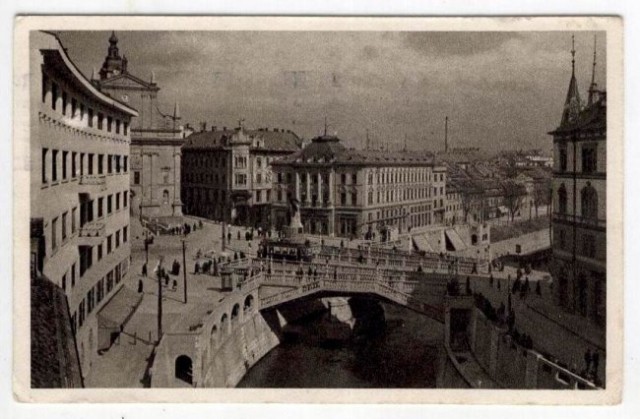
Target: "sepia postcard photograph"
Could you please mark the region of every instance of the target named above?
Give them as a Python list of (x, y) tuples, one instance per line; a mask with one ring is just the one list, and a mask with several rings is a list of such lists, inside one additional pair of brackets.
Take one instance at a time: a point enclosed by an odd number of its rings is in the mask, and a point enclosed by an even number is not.
[(188, 402), (479, 403), (606, 404), (619, 402), (622, 388), (623, 244), (622, 20), (618, 18), (397, 18), (24, 16), (15, 19), (14, 135), (14, 226), (14, 393), (24, 402)]

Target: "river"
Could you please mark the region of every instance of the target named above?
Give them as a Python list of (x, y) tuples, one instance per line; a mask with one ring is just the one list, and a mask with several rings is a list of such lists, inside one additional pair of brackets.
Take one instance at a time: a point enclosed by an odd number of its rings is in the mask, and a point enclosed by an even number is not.
[(317, 344), (305, 340), (285, 341), (260, 360), (245, 376), (238, 386), (248, 388), (435, 388), (443, 336), (442, 325), (424, 316), (394, 305), (383, 304), (387, 326), (385, 332), (337, 345)]

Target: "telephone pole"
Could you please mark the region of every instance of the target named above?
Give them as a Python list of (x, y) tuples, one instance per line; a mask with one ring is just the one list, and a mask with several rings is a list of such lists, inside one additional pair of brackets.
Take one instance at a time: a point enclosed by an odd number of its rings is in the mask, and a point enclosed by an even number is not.
[(186, 257), (186, 239), (182, 239), (182, 244), (183, 264), (183, 268), (184, 298), (184, 303), (187, 304), (187, 277), (186, 270), (187, 272)]
[(161, 276), (162, 270), (162, 255), (159, 260), (158, 264), (156, 268), (156, 274), (158, 282), (158, 298), (157, 305), (158, 303), (157, 318), (157, 330), (158, 334), (157, 338), (157, 342), (159, 345), (162, 335), (162, 274)]
[(445, 119), (445, 153), (448, 153), (448, 116), (446, 116)]

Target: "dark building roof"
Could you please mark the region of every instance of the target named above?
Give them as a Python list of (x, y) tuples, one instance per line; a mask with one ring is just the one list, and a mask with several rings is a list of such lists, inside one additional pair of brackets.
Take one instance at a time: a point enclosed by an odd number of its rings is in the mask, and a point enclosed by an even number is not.
[(570, 121), (566, 121), (549, 134), (562, 134), (577, 130), (606, 130), (606, 117), (607, 113), (606, 96), (606, 92), (599, 92), (599, 98), (593, 104), (582, 109), (576, 118)]
[(340, 141), (339, 137), (324, 135), (313, 139), (311, 143), (303, 149), (291, 155), (284, 157), (273, 163), (277, 165), (298, 164), (311, 164), (318, 165), (330, 163), (341, 165), (372, 165), (384, 166), (393, 165), (412, 166), (435, 165), (434, 157), (431, 153), (412, 151), (359, 150), (346, 148)]
[[(264, 141), (264, 145), (260, 149), (268, 151), (279, 152), (288, 152), (292, 153), (300, 150), (301, 139), (293, 132), (288, 130), (271, 131), (264, 129), (259, 129), (255, 130), (244, 130), (244, 134), (250, 138), (260, 138)], [(227, 141), (235, 134), (239, 132), (239, 128), (232, 130), (221, 130), (203, 131), (195, 133), (187, 137), (186, 141), (183, 147), (184, 150), (201, 150), (222, 149), (228, 147)]]
[(30, 290), (31, 298), (31, 387), (36, 388), (60, 388), (83, 387), (80, 366), (75, 346), (75, 341), (71, 325), (66, 298), (63, 290), (54, 283), (43, 277), (32, 278)]

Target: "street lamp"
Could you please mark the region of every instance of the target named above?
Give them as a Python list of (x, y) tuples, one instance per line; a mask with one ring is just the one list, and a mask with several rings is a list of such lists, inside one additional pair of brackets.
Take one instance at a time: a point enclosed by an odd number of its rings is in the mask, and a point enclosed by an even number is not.
[(154, 271), (156, 275), (158, 283), (158, 300), (157, 305), (158, 303), (157, 318), (157, 325), (158, 337), (157, 341), (158, 345), (162, 336), (162, 268), (163, 256), (160, 256), (158, 263)]
[(187, 278), (186, 273), (187, 269), (186, 260), (186, 239), (183, 238), (182, 241), (183, 264), (183, 273), (184, 303), (187, 304)]

